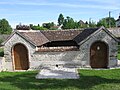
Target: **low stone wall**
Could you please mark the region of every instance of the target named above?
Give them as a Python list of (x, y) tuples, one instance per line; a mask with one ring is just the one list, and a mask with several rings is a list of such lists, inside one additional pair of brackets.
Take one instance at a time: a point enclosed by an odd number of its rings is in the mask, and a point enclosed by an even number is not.
[[(44, 67), (49, 66), (49, 67), (58, 65), (59, 66), (67, 67), (71, 67), (84, 66), (82, 65), (83, 61), (82, 63), (82, 58), (81, 54), (82, 55), (80, 51), (66, 51), (64, 52), (36, 52), (32, 55), (30, 63), (30, 69), (38, 69)], [(87, 61), (86, 62), (85, 60), (84, 65), (86, 65)]]

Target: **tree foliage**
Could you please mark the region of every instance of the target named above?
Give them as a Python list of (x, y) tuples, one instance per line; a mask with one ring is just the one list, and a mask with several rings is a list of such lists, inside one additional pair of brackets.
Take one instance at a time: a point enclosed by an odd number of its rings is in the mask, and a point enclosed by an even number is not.
[(59, 26), (63, 24), (64, 20), (64, 17), (61, 13), (58, 18), (58, 24)]
[(58, 18), (58, 25), (59, 25), (63, 24), (62, 28), (65, 29), (74, 29), (83, 28), (94, 27), (92, 28), (96, 27), (96, 23), (94, 22), (89, 22), (89, 24), (86, 20), (86, 22), (81, 21), (83, 20), (76, 21), (72, 18), (68, 16), (65, 18), (64, 17), (61, 13)]
[(2, 44), (4, 40), (2, 39), (0, 39), (0, 46)]
[(9, 34), (13, 31), (12, 30), (11, 26), (10, 26), (8, 21), (6, 19), (2, 19), (1, 21), (0, 19), (0, 34)]
[(74, 21), (73, 18), (72, 18), (68, 16), (67, 15), (66, 19), (64, 19), (63, 25), (63, 29), (74, 29), (79, 27), (79, 26), (78, 22)]
[(36, 25), (30, 24), (30, 28), (33, 30), (47, 30), (47, 28), (45, 28), (39, 25), (40, 24)]
[(43, 22), (42, 27), (49, 29), (51, 29), (55, 26), (54, 22), (50, 22), (48, 23), (44, 23)]
[(94, 28), (98, 26), (97, 25), (94, 21), (90, 22), (89, 21), (89, 26), (90, 28)]
[[(107, 17), (105, 18), (103, 18), (100, 20), (99, 21), (97, 24), (97, 27), (103, 26), (107, 28), (111, 27), (115, 27), (116, 26), (115, 23), (116, 22), (114, 18), (112, 16), (111, 18)], [(109, 25), (110, 22), (110, 27)]]
[(36, 30), (45, 30), (47, 29), (43, 27), (38, 24), (39, 25), (34, 25), (32, 24), (28, 25), (24, 25), (18, 24), (20, 25), (16, 25), (16, 29), (19, 30), (31, 30), (29, 29)]

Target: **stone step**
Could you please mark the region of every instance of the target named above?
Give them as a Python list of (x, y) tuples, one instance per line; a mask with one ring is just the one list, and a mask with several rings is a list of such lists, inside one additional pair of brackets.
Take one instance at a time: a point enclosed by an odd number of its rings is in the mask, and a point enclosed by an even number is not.
[(36, 75), (36, 79), (44, 79), (49, 78), (62, 79), (78, 79), (79, 77), (79, 76), (76, 69), (74, 68), (60, 68), (57, 67), (53, 68), (47, 68), (43, 69)]

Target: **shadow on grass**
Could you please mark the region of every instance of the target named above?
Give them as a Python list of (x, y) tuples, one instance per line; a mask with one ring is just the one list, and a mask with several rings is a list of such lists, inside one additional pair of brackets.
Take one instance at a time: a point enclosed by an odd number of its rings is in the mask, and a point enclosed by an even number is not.
[[(75, 79), (77, 80), (73, 79), (38, 79), (40, 80), (35, 79), (35, 75), (38, 73), (34, 72), (21, 72), (23, 73), (19, 72), (15, 73), (5, 72), (0, 73), (3, 74), (1, 77), (0, 75), (0, 83), (11, 83), (8, 85), (11, 85), (20, 89), (62, 89), (60, 90), (71, 87), (73, 88), (82, 89), (89, 89), (96, 85), (103, 84), (116, 83), (114, 84), (119, 83), (120, 83), (120, 80), (118, 79), (109, 79), (103, 78), (99, 76), (87, 76), (86, 74), (86, 76), (82, 74), (80, 74), (80, 79)], [(7, 75), (4, 75), (5, 74), (3, 73), (7, 73)], [(10, 75), (11, 74), (13, 75)]]

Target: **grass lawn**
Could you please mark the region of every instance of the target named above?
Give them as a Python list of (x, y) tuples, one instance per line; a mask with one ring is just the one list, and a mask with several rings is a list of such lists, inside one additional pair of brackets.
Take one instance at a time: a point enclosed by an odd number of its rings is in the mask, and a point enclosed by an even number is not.
[(117, 54), (117, 59), (120, 60), (120, 53)]
[(64, 90), (120, 90), (120, 69), (115, 69), (113, 70), (78, 70), (80, 75), (80, 79), (76, 80), (64, 79), (43, 79), (37, 80), (35, 79), (35, 75), (38, 73), (34, 71), (26, 72), (1, 72), (0, 75), (0, 90), (32, 90)]

